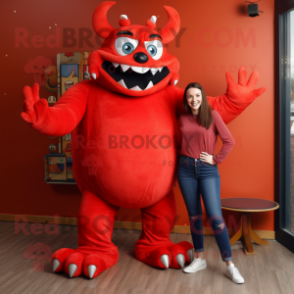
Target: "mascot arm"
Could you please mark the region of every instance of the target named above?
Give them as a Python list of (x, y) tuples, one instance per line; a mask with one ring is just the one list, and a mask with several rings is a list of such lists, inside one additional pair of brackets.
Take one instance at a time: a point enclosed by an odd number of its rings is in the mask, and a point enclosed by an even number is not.
[(32, 88), (28, 86), (25, 86), (23, 91), (24, 99), (24, 105), (23, 103), (24, 112), (21, 113), (21, 117), (35, 129), (41, 133), (50, 136), (62, 136), (71, 132), (83, 118), (86, 108), (89, 89), (89, 81), (83, 81), (69, 88), (55, 104), (53, 107), (49, 107), (46, 99), (39, 99), (39, 85), (35, 83)]
[[(259, 75), (256, 71), (252, 72), (247, 82), (247, 71), (245, 67), (240, 67), (238, 74), (238, 83), (235, 83), (229, 72), (226, 73), (227, 87), (226, 93), (220, 96), (216, 97), (207, 97), (208, 101), (213, 109), (217, 110), (220, 115), (225, 123), (227, 124), (236, 118), (240, 114), (258, 97), (265, 92), (266, 88), (262, 87), (258, 89), (255, 89), (255, 86), (258, 80)], [(178, 118), (183, 111), (183, 98), (184, 90), (174, 87), (174, 91), (176, 100), (176, 114)]]

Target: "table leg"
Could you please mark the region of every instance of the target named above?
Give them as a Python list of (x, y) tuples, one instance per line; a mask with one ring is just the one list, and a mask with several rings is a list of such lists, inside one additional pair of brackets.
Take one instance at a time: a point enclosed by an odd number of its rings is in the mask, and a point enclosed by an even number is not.
[(257, 244), (266, 246), (269, 245), (269, 242), (266, 240), (261, 239), (252, 229), (250, 225), (249, 232), (250, 236), (253, 241), (255, 241), (256, 244), (257, 242)]
[(231, 246), (236, 242), (242, 237), (242, 223), (241, 223), (239, 228), (237, 232), (231, 237), (230, 238), (230, 244)]
[(242, 212), (241, 215), (243, 231), (242, 234), (243, 240), (243, 244), (244, 250), (247, 255), (256, 255), (256, 253), (254, 250), (252, 245), (250, 232), (252, 231), (251, 226), (251, 212)]
[(231, 237), (230, 238), (230, 244), (231, 246), (237, 241), (241, 238), (245, 253), (248, 255), (256, 255), (256, 253), (253, 248), (252, 244), (251, 239), (260, 245), (269, 245), (269, 241), (261, 239), (252, 229), (251, 224), (251, 212), (241, 212), (240, 227), (236, 233)]

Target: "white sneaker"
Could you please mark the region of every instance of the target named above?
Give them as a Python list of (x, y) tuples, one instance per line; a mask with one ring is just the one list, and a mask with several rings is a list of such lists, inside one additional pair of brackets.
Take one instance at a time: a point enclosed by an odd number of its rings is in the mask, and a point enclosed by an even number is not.
[(201, 259), (200, 256), (198, 259), (194, 258), (194, 259), (190, 264), (190, 265), (183, 269), (183, 272), (188, 273), (194, 273), (200, 270), (207, 268), (207, 264), (205, 259)]
[(227, 266), (226, 270), (226, 274), (233, 282), (238, 283), (244, 283), (244, 279), (241, 275), (238, 270), (234, 265), (232, 262), (229, 266)]

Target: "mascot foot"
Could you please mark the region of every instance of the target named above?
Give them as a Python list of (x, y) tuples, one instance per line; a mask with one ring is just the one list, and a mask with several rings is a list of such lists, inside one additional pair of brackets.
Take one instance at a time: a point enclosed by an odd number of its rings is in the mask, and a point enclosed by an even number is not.
[(160, 268), (176, 268), (178, 269), (183, 267), (186, 262), (190, 263), (194, 259), (193, 246), (192, 244), (186, 241), (183, 241), (176, 244), (171, 243), (172, 245), (165, 246), (163, 247), (159, 247), (155, 249), (150, 246), (142, 246), (140, 245), (136, 246), (135, 253), (137, 259), (149, 265)]
[(79, 252), (79, 247), (77, 250), (66, 248), (57, 250), (52, 257), (52, 267), (54, 272), (64, 272), (69, 275), (70, 278), (79, 276), (83, 274), (84, 275), (90, 278), (94, 278), (98, 276), (102, 272), (112, 266), (117, 262), (118, 258), (118, 253), (113, 255), (106, 254), (105, 252), (98, 252), (97, 250), (93, 250), (93, 254), (89, 253), (90, 250), (87, 250), (87, 253), (83, 253), (84, 249)]

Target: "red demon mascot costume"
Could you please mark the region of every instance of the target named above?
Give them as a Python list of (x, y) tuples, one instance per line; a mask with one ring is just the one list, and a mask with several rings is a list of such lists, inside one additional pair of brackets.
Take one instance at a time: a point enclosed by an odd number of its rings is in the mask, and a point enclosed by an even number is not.
[[(121, 15), (119, 21), (120, 28), (114, 29), (107, 21), (107, 12), (115, 2), (105, 1), (96, 8), (93, 17), (93, 26), (96, 33), (105, 40), (101, 48), (90, 54), (89, 61), (92, 80), (83, 81), (68, 89), (53, 107), (48, 107), (47, 99), (39, 99), (39, 88), (37, 84), (24, 88), (24, 112), (20, 113), (24, 120), (41, 133), (51, 136), (61, 136), (71, 132), (74, 176), (77, 184), (83, 195), (78, 216), (78, 249), (63, 248), (55, 252), (52, 257), (53, 271), (58, 272), (64, 271), (71, 277), (82, 275), (93, 278), (116, 263), (118, 259), (118, 249), (111, 241), (114, 220), (119, 207), (132, 208), (140, 208), (142, 216), (142, 233), (135, 246), (135, 255), (138, 260), (152, 266), (160, 268), (182, 268), (185, 263), (193, 261), (193, 245), (185, 241), (175, 244), (171, 242), (169, 236), (176, 220), (176, 208), (173, 190), (175, 179), (176, 164), (168, 164), (177, 162), (177, 117), (183, 110), (182, 102), (184, 90), (175, 86), (178, 80), (179, 63), (177, 59), (169, 54), (163, 44), (169, 43), (178, 33), (180, 26), (179, 14), (172, 7), (164, 6), (169, 18), (168, 22), (162, 30), (156, 31), (156, 17), (152, 16), (144, 25), (131, 25), (127, 15)], [(219, 112), (225, 122), (230, 122), (240, 114), (259, 96), (264, 92), (266, 88), (254, 89), (259, 75), (254, 71), (247, 82), (246, 69), (242, 66), (239, 70), (238, 84), (236, 84), (229, 73), (226, 74), (227, 82), (227, 93), (217, 97), (208, 97), (210, 105)]]

